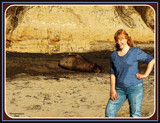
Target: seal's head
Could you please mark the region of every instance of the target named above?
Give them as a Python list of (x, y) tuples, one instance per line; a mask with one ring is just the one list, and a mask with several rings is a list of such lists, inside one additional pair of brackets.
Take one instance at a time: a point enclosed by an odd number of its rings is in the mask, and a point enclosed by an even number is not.
[(98, 73), (103, 73), (104, 71), (105, 70), (101, 67), (97, 65), (95, 65), (94, 69), (93, 67), (93, 72)]

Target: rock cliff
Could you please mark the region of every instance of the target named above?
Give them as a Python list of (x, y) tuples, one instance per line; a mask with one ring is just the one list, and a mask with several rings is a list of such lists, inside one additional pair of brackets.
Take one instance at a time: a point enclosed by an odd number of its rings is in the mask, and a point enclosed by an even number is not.
[(124, 29), (128, 32), (131, 37), (133, 41), (154, 41), (154, 12), (151, 7), (139, 6), (96, 6), (92, 5), (88, 6), (64, 6), (57, 6), (10, 6), (6, 11), (6, 51), (15, 52), (40, 53), (48, 53), (71, 52), (85, 52), (106, 50), (107, 48), (108, 42), (113, 42), (115, 32), (119, 29)]

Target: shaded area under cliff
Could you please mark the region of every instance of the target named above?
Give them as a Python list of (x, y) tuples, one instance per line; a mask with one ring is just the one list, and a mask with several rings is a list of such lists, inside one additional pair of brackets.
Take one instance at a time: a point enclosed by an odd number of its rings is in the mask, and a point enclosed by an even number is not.
[[(83, 74), (86, 76), (90, 74), (96, 75), (98, 76), (101, 74), (108, 74), (110, 67), (110, 56), (112, 52), (112, 51), (107, 50), (105, 51), (98, 52), (82, 53), (72, 53), (75, 54), (79, 54), (83, 56), (89, 60), (96, 63), (104, 69), (106, 71), (103, 73), (91, 73), (75, 71), (66, 70), (59, 67), (58, 68), (58, 63), (62, 57), (67, 55), (70, 53), (62, 53), (49, 55), (45, 54), (40, 54), (22, 53), (15, 53), (7, 52), (6, 55), (6, 77), (12, 79), (19, 77), (16, 75), (21, 75), (25, 74), (33, 76), (49, 76), (54, 77), (58, 79), (62, 77), (65, 77), (70, 75), (71, 74)], [(146, 64), (140, 62), (139, 64), (140, 72), (144, 72), (147, 66)], [(152, 48), (148, 49), (144, 49), (145, 52), (154, 56), (154, 49)], [(152, 73), (153, 75), (153, 70)]]

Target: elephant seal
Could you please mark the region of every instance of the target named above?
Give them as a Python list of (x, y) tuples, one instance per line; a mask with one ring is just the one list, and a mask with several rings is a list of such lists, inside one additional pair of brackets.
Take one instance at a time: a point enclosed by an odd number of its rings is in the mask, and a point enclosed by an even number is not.
[(97, 64), (90, 61), (83, 57), (84, 56), (78, 55), (69, 55), (67, 56), (62, 58), (59, 63), (58, 66), (65, 69), (76, 71), (90, 72), (94, 72), (98, 73), (103, 72), (105, 71), (101, 68), (103, 67), (98, 66)]

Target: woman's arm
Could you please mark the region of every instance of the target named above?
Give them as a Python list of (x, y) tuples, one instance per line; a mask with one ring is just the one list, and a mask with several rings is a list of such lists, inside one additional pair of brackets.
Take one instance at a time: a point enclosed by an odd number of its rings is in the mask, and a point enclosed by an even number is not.
[(155, 61), (153, 58), (148, 64), (147, 68), (144, 74), (141, 74), (137, 73), (136, 76), (137, 79), (140, 79), (148, 77), (148, 76), (151, 72), (153, 68)]
[(110, 97), (112, 101), (116, 100), (117, 96), (117, 93), (115, 88), (116, 84), (116, 78), (114, 74), (110, 74), (110, 83), (111, 81), (110, 90)]

